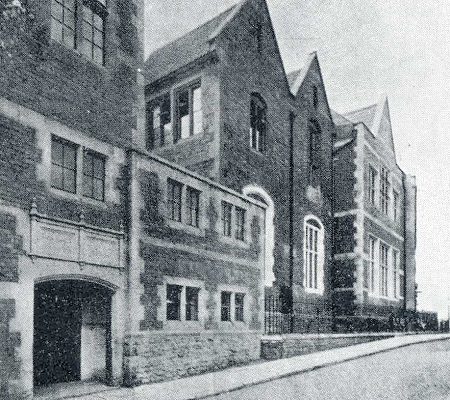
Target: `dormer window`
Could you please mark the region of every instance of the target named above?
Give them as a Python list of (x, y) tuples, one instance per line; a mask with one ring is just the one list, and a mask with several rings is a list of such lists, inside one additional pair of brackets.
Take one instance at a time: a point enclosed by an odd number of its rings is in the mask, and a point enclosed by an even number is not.
[(266, 149), (267, 122), (266, 118), (267, 114), (267, 109), (266, 104), (262, 98), (262, 97), (257, 94), (252, 94), (251, 98), (250, 121), (250, 142), (251, 148), (255, 150), (263, 153)]
[(181, 139), (185, 139), (198, 134), (202, 133), (203, 129), (202, 93), (201, 85), (198, 83), (187, 88), (180, 90), (176, 95), (176, 131), (175, 142)]

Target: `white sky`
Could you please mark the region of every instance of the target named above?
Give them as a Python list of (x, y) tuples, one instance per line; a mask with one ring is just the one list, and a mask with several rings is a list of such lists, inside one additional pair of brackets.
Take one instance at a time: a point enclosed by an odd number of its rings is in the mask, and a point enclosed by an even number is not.
[[(447, 305), (450, 294), (450, 264), (448, 254), (450, 250), (450, 146), (447, 131), (450, 127), (450, 0), (267, 0), (287, 72), (301, 67), (307, 53), (317, 50), (331, 107), (342, 112), (376, 103), (382, 94), (388, 94), (398, 162), (405, 172), (416, 175), (418, 184), (418, 226), (417, 279), (420, 293), (418, 308), (439, 311), (441, 319), (447, 316)], [(238, 1), (236, 0), (146, 0), (146, 54), (206, 21)]]

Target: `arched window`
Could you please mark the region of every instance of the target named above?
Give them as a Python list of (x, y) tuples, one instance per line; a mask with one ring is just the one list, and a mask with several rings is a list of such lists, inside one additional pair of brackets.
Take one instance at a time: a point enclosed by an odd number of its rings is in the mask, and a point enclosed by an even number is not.
[(254, 198), (263, 203), (267, 204), (266, 212), (265, 229), (265, 279), (264, 277), (266, 287), (272, 287), (275, 280), (274, 269), (274, 256), (275, 234), (274, 222), (275, 212), (274, 202), (268, 193), (264, 189), (257, 186), (250, 185), (243, 188), (243, 194)]
[(257, 93), (253, 93), (251, 97), (250, 118), (250, 144), (253, 149), (257, 151), (262, 152), (266, 150), (267, 122), (266, 118), (267, 112), (267, 107), (265, 102), (261, 96)]
[(320, 185), (321, 161), (321, 133), (320, 126), (314, 121), (310, 121), (309, 126), (309, 183), (314, 187)]
[(313, 106), (316, 110), (318, 107), (318, 91), (317, 86), (313, 86)]
[(324, 289), (324, 231), (323, 226), (319, 219), (313, 216), (306, 216), (304, 222), (304, 286), (307, 292), (323, 293)]

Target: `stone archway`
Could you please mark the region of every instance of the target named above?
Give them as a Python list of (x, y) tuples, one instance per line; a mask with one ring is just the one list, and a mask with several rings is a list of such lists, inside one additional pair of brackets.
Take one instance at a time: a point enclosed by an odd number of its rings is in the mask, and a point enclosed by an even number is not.
[(84, 280), (59, 279), (40, 282), (35, 285), (34, 317), (33, 372), (35, 387), (46, 386), (53, 384), (81, 381), (97, 381), (106, 383), (110, 382), (112, 367), (111, 331), (111, 304), (113, 292), (109, 287)]
[(270, 195), (261, 187), (253, 185), (249, 185), (243, 188), (243, 194), (257, 199), (267, 205), (266, 211), (265, 232), (265, 287), (272, 287), (275, 280), (274, 267), (274, 258), (275, 236), (274, 220), (275, 214), (275, 208), (274, 203)]

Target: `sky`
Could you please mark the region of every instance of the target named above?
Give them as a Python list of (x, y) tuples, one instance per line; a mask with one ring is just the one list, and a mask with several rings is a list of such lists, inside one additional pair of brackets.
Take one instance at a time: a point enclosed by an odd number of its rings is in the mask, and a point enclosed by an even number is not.
[[(416, 256), (419, 291), (418, 309), (438, 311), (441, 318), (447, 318), (450, 290), (450, 263), (448, 255), (450, 248), (450, 143), (447, 136), (450, 125), (450, 26), (450, 0), (267, 0), (286, 71), (289, 72), (302, 66), (308, 53), (317, 50), (330, 106), (341, 113), (377, 103), (383, 95), (388, 95), (398, 164), (404, 171), (417, 177), (418, 191), (417, 234), (418, 244)], [(145, 0), (146, 54), (196, 27), (237, 2), (237, 0)]]

